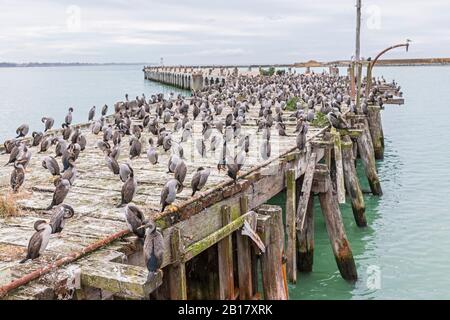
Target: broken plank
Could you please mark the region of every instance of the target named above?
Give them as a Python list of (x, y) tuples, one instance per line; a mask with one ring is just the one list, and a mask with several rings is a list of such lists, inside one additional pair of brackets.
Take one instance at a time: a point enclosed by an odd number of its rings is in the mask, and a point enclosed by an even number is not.
[(315, 169), (317, 156), (316, 152), (312, 152), (307, 165), (305, 173), (305, 176), (302, 188), (302, 194), (300, 198), (297, 213), (297, 230), (302, 230), (304, 226), (305, 217), (312, 185)]

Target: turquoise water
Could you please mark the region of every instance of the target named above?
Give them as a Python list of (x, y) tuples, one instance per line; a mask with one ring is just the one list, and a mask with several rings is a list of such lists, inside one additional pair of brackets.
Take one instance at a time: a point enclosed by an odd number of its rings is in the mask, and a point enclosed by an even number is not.
[[(308, 275), (299, 274), (297, 286), (290, 285), (290, 299), (363, 299), (450, 298), (450, 278), (447, 274), (450, 268), (450, 177), (448, 166), (450, 162), (450, 139), (448, 134), (450, 114), (450, 92), (447, 88), (450, 80), (450, 67), (382, 67), (374, 69), (376, 75), (384, 75), (386, 79), (396, 79), (402, 86), (406, 101), (405, 106), (387, 106), (383, 113), (383, 124), (386, 143), (385, 160), (378, 163), (378, 167), (384, 194), (381, 198), (365, 195), (369, 228), (361, 229), (355, 225), (349, 204), (341, 207), (346, 230), (358, 269), (360, 279), (354, 286), (342, 280), (337, 270), (320, 210), (316, 206), (314, 272)], [(22, 68), (0, 69), (0, 141), (13, 135), (17, 126), (25, 121), (31, 125), (31, 130), (43, 128), (39, 118), (45, 115), (54, 117), (59, 126), (70, 105), (75, 107), (74, 122), (86, 121), (88, 111), (92, 105), (101, 106), (106, 102), (110, 107), (127, 93), (132, 97), (144, 93), (148, 96), (157, 92), (178, 92), (174, 88), (145, 81), (140, 66), (103, 66), (95, 67)], [(271, 200), (276, 203), (284, 203), (283, 194)], [(369, 190), (366, 180), (361, 179), (364, 189)]]
[[(450, 172), (448, 168), (450, 156), (450, 138), (448, 134), (450, 114), (450, 92), (447, 87), (450, 80), (450, 67), (399, 67), (381, 68), (375, 70), (375, 75), (384, 75), (386, 79), (396, 79), (402, 86), (406, 102), (404, 106), (387, 106), (382, 116), (386, 147), (384, 160), (377, 163), (384, 195), (380, 198), (365, 195), (368, 225), (364, 230), (357, 227), (352, 216), (351, 206), (345, 204), (341, 208), (347, 234), (350, 241), (360, 278), (354, 286), (341, 279), (334, 260), (320, 209), (316, 202), (315, 221), (315, 250), (313, 274), (298, 274), (298, 284), (289, 286), (291, 299), (450, 299), (450, 293), (450, 220)], [(365, 190), (369, 190), (359, 163), (359, 176)], [(284, 201), (284, 193), (271, 200), (281, 205)]]
[(14, 136), (16, 128), (23, 123), (28, 123), (30, 127), (30, 134), (34, 130), (42, 131), (44, 127), (40, 120), (44, 116), (49, 116), (55, 119), (55, 127), (60, 127), (70, 106), (74, 107), (73, 123), (87, 122), (88, 112), (93, 105), (97, 105), (97, 115), (100, 115), (101, 107), (106, 103), (109, 107), (109, 112), (113, 112), (113, 103), (124, 100), (124, 96), (127, 92), (131, 99), (144, 93), (149, 98), (151, 94), (157, 93), (182, 92), (175, 88), (144, 80), (142, 66), (136, 65), (118, 65), (116, 66), (57, 67), (15, 68), (0, 68), (0, 139), (2, 143), (7, 138)]

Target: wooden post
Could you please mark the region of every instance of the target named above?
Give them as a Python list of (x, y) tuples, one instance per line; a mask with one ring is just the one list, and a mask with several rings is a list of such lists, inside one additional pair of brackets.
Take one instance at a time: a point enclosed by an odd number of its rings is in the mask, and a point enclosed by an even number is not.
[(331, 140), (332, 136), (329, 132), (325, 132), (323, 136), (324, 141), (330, 142), (331, 144), (330, 146), (325, 148), (324, 157), (324, 161), (328, 168), (332, 167), (331, 166), (332, 156), (332, 149), (333, 147), (332, 142)]
[[(248, 238), (249, 237), (242, 235), (238, 230), (236, 239), (237, 241), (238, 277), (239, 289), (239, 300), (248, 300), (252, 298), (253, 289), (252, 288), (252, 276), (251, 259), (250, 244)], [(243, 196), (240, 200), (240, 211), (241, 215), (242, 215), (248, 212), (248, 196)]]
[(258, 285), (258, 268), (259, 250), (254, 246), (250, 246), (251, 252), (251, 265), (252, 285), (252, 295), (255, 300), (259, 296)]
[(263, 205), (257, 209), (260, 214), (271, 216), (264, 230), (265, 234), (262, 238), (267, 240), (265, 253), (261, 257), (261, 263), (262, 281), (264, 296), (265, 300), (288, 300), (288, 295), (283, 272), (283, 257), (284, 237), (282, 217), (282, 211), (279, 206), (267, 205)]
[(366, 115), (363, 119), (359, 120), (359, 123), (363, 125), (362, 127), (366, 134), (369, 148), (370, 153), (369, 153), (373, 161), (375, 162), (374, 149), (374, 147), (370, 131), (369, 123)]
[(286, 254), (287, 260), (287, 279), (292, 283), (296, 283), (296, 276), (297, 272), (296, 263), (296, 199), (296, 192), (295, 169), (289, 169), (286, 173), (286, 222), (287, 244)]
[[(221, 240), (218, 244), (218, 252), (219, 274), (219, 296), (221, 300), (230, 300), (234, 298), (234, 286), (233, 263), (232, 240), (231, 235)], [(222, 225), (224, 226), (228, 225), (231, 221), (231, 212), (229, 206), (223, 206), (222, 209)]]
[(353, 61), (350, 66), (350, 90), (351, 88), (350, 94), (353, 101), (355, 100), (355, 65)]
[(296, 212), (297, 212), (299, 205), (300, 198), (302, 193), (302, 188), (305, 174), (304, 176), (304, 174), (297, 179), (296, 180), (296, 187), (295, 185), (296, 193)]
[(361, 24), (361, 0), (356, 0), (356, 31), (355, 36), (356, 34), (355, 49), (355, 57), (356, 65), (358, 69), (356, 97), (356, 107), (357, 113), (360, 113), (360, 102), (361, 82), (361, 78), (362, 76), (360, 60), (360, 42), (361, 36), (360, 38)]
[(327, 230), (337, 265), (342, 277), (346, 280), (351, 281), (357, 281), (357, 272), (350, 245), (347, 239), (338, 202), (332, 191), (330, 175), (328, 169), (322, 166), (318, 166), (315, 173), (314, 180), (314, 191), (319, 193), (319, 199)]
[(312, 193), (310, 193), (306, 212), (304, 226), (302, 230), (297, 232), (298, 246), (298, 267), (299, 271), (304, 272), (312, 272), (314, 251), (314, 197)]
[(355, 52), (355, 58), (358, 63), (360, 60), (360, 39), (361, 19), (361, 0), (356, 0), (356, 33)]
[(359, 227), (363, 227), (367, 226), (367, 223), (365, 215), (365, 205), (362, 191), (361, 190), (356, 170), (354, 164), (354, 160), (352, 148), (353, 144), (349, 136), (344, 136), (342, 139), (341, 145), (343, 160), (343, 167), (344, 175), (345, 187), (351, 200), (353, 213), (356, 223)]
[(384, 139), (382, 127), (380, 107), (378, 106), (368, 106), (368, 114), (367, 118), (371, 136), (374, 150), (375, 159), (384, 159)]
[(172, 258), (175, 262), (169, 266), (169, 276), (170, 296), (171, 300), (187, 300), (187, 296), (186, 275), (185, 263), (181, 262), (181, 258), (183, 247), (180, 230), (178, 228), (174, 228), (172, 232), (170, 237)]
[[(382, 191), (379, 179), (377, 174), (374, 156), (373, 155), (373, 150), (370, 146), (370, 135), (367, 131), (369, 130), (363, 130), (363, 132), (357, 139), (358, 151), (362, 160), (367, 178), (370, 186), (371, 192), (375, 195), (382, 196)], [(364, 124), (358, 124), (359, 129), (364, 129)]]
[(339, 203), (345, 203), (345, 189), (343, 169), (342, 155), (341, 146), (341, 140), (340, 133), (333, 128), (332, 127), (332, 132), (334, 144), (334, 160), (336, 172), (336, 189)]
[(366, 99), (369, 95), (371, 90), (372, 80), (372, 70), (371, 66), (372, 64), (370, 61), (367, 66), (366, 81), (366, 91), (365, 93)]
[(357, 81), (356, 100), (356, 107), (357, 113), (361, 113), (361, 94), (362, 76), (362, 64), (359, 60), (357, 63)]
[(314, 174), (316, 163), (317, 154), (314, 152), (312, 152), (305, 170), (305, 175), (303, 184), (302, 189), (302, 194), (299, 200), (299, 205), (297, 211), (297, 230), (301, 231), (304, 226), (305, 221), (305, 217), (310, 197), (309, 197), (311, 190)]

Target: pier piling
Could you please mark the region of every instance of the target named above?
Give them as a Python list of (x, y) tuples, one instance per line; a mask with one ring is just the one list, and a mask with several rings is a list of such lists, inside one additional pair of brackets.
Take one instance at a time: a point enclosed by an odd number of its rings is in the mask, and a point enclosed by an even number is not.
[(286, 248), (287, 268), (287, 279), (292, 283), (296, 283), (297, 266), (296, 261), (296, 195), (295, 169), (289, 169), (286, 173), (286, 222), (287, 244)]
[(340, 133), (335, 131), (333, 127), (332, 132), (331, 132), (334, 144), (334, 162), (336, 182), (336, 190), (338, 198), (338, 203), (345, 203), (345, 187), (344, 180), (343, 165), (341, 145), (341, 138)]
[(355, 65), (353, 61), (350, 65), (349, 69), (350, 87), (350, 95), (353, 101), (355, 98), (356, 93), (355, 86)]
[(305, 214), (303, 230), (297, 232), (298, 248), (298, 260), (297, 262), (298, 270), (302, 272), (312, 272), (313, 265), (314, 251), (314, 195), (310, 192)]
[(314, 186), (313, 191), (319, 193), (319, 198), (320, 204), (325, 220), (326, 227), (330, 240), (337, 265), (342, 277), (346, 280), (353, 281), (357, 280), (357, 272), (356, 267), (350, 246), (346, 236), (337, 198), (333, 194), (331, 186), (331, 181), (329, 171), (324, 165), (317, 165), (314, 177)]
[(358, 124), (358, 128), (363, 129), (363, 133), (357, 138), (357, 142), (358, 150), (360, 156), (363, 163), (364, 169), (370, 186), (371, 192), (375, 195), (382, 196), (382, 191), (381, 186), (376, 169), (375, 158), (373, 154), (373, 149), (371, 145), (371, 138), (366, 126), (362, 123)]
[(371, 136), (373, 144), (374, 152), (375, 159), (380, 160), (384, 158), (384, 138), (382, 126), (381, 117), (380, 107), (374, 105), (372, 106), (368, 106), (368, 114), (367, 118), (369, 126)]
[(312, 210), (313, 195), (311, 191), (313, 180), (316, 163), (317, 153), (313, 150), (312, 152), (306, 168), (302, 186), (301, 189), (301, 194), (298, 200), (299, 205), (297, 209), (296, 224), (299, 254), (298, 267), (301, 272), (311, 272), (312, 270), (314, 243), (313, 208)]
[(363, 227), (367, 226), (367, 223), (365, 215), (365, 205), (364, 201), (363, 194), (360, 187), (359, 181), (354, 163), (354, 157), (352, 148), (353, 144), (349, 136), (344, 136), (341, 141), (341, 145), (343, 161), (343, 170), (344, 174), (345, 188), (351, 200), (353, 213), (356, 223), (359, 227)]
[(261, 257), (261, 269), (264, 298), (270, 300), (287, 300), (288, 298), (287, 289), (283, 272), (283, 259), (284, 237), (281, 206), (263, 205), (257, 209), (258, 214), (266, 215), (270, 217), (267, 221), (264, 232), (265, 234), (262, 238), (267, 240), (265, 253)]
[[(250, 244), (247, 236), (243, 235), (238, 230), (236, 239), (237, 241), (237, 251), (238, 255), (237, 259), (238, 265), (238, 272), (239, 294), (239, 300), (247, 300), (253, 298), (252, 280), (251, 255), (250, 248)], [(240, 214), (243, 215), (248, 212), (248, 196), (244, 196), (240, 198)]]
[(299, 207), (298, 205), (296, 220), (297, 218), (297, 230), (301, 232), (304, 226), (304, 218), (306, 214), (306, 210), (308, 205), (309, 197), (311, 191), (313, 180), (316, 163), (317, 153), (313, 151), (308, 161), (307, 166), (305, 170), (305, 175), (302, 187), (302, 192), (301, 197), (299, 200)]
[(362, 63), (359, 61), (356, 62), (357, 72), (357, 79), (356, 98), (356, 109), (359, 114), (361, 111), (361, 96), (362, 78)]
[(169, 266), (169, 276), (170, 296), (171, 300), (187, 300), (186, 268), (184, 262), (182, 262), (182, 252), (183, 248), (182, 246), (181, 231), (177, 228), (173, 228), (170, 239), (172, 259), (176, 262)]
[[(218, 252), (219, 274), (219, 295), (221, 300), (230, 300), (234, 299), (234, 284), (233, 263), (233, 259), (232, 236), (230, 235), (218, 242)], [(228, 225), (231, 221), (231, 212), (229, 206), (222, 206), (222, 222), (223, 226)]]

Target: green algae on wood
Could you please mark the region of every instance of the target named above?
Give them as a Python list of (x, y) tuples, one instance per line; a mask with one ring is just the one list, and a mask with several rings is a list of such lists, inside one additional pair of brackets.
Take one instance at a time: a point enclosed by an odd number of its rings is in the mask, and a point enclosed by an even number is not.
[(160, 270), (153, 276), (148, 278), (148, 270), (142, 267), (110, 262), (96, 261), (92, 261), (81, 266), (81, 280), (82, 286), (88, 286), (98, 288), (112, 293), (123, 294), (126, 296), (130, 296), (140, 298), (147, 298), (150, 293), (162, 284), (162, 271)]

